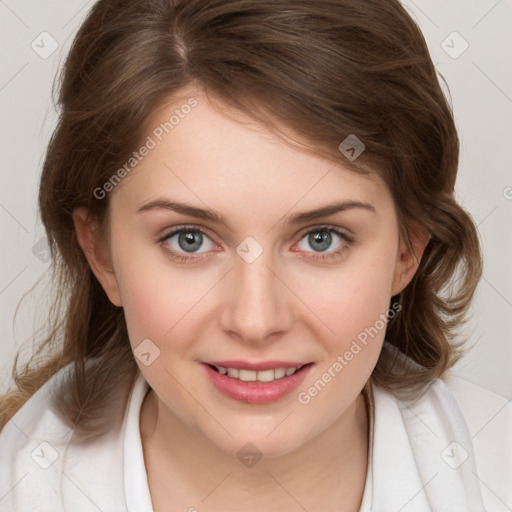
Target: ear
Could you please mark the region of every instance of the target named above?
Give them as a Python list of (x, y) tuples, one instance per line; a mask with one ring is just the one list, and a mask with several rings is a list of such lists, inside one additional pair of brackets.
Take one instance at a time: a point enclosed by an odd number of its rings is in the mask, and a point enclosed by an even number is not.
[(82, 249), (92, 271), (100, 283), (112, 303), (116, 306), (120, 307), (122, 306), (117, 279), (112, 267), (110, 255), (106, 242), (101, 235), (96, 219), (92, 218), (86, 208), (76, 208), (73, 212), (73, 220), (78, 242)]
[(396, 295), (405, 289), (407, 285), (411, 282), (419, 266), (425, 249), (431, 237), (425, 228), (416, 224), (411, 224), (409, 228), (411, 247), (403, 237), (400, 237), (399, 248), (395, 265), (395, 271), (393, 280), (391, 296)]

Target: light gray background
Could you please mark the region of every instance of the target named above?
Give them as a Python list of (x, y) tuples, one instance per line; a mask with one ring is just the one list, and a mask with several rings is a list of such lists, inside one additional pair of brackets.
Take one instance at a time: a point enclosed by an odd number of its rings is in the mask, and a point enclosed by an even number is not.
[[(436, 67), (445, 77), (449, 85), (462, 146), (457, 195), (460, 202), (475, 218), (483, 244), (485, 263), (484, 276), (477, 290), (471, 318), (463, 330), (474, 347), (455, 368), (456, 373), (484, 387), (512, 398), (512, 380), (510, 368), (512, 361), (512, 175), (511, 170), (512, 114), (512, 1), (506, 0), (405, 0), (405, 4), (424, 32)], [(0, 389), (7, 387), (14, 354), (22, 347), (26, 356), (31, 351), (33, 331), (45, 317), (48, 305), (44, 289), (40, 287), (25, 299), (14, 322), (14, 313), (23, 294), (29, 290), (39, 277), (45, 278), (50, 265), (41, 246), (44, 231), (37, 217), (37, 187), (45, 147), (56, 119), (51, 97), (53, 78), (76, 30), (93, 2), (82, 0), (0, 0), (0, 101), (1, 121), (0, 225), (1, 245), (0, 284)], [(59, 45), (51, 55), (52, 45)]]

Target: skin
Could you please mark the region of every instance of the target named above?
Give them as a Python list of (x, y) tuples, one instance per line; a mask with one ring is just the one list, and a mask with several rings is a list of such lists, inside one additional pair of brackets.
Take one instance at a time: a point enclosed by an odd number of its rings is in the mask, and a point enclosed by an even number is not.
[[(161, 352), (149, 367), (136, 360), (151, 388), (141, 409), (140, 424), (149, 484), (155, 510), (247, 510), (284, 511), (359, 511), (367, 471), (368, 421), (362, 390), (376, 363), (385, 334), (384, 328), (307, 404), (299, 403), (297, 393), (308, 390), (350, 347), (353, 340), (388, 310), (390, 298), (408, 285), (416, 270), (427, 240), (413, 238), (414, 255), (400, 239), (396, 211), (390, 193), (376, 173), (365, 177), (333, 162), (300, 149), (232, 110), (190, 87), (155, 111), (148, 127), (156, 127), (184, 103), (183, 98), (195, 97), (199, 104), (174, 128), (110, 194), (108, 241), (101, 239), (96, 224), (83, 208), (73, 213), (78, 238), (92, 269), (113, 303), (124, 308), (132, 348), (148, 338)], [(272, 404), (258, 405), (237, 402), (214, 389), (198, 361), (231, 359), (300, 361), (315, 363), (305, 381), (296, 391)], [(217, 212), (225, 218), (228, 226), (158, 207), (138, 213), (142, 206), (156, 200), (172, 200)], [(289, 216), (340, 201), (365, 202), (375, 210), (357, 207), (294, 225), (287, 223)], [(178, 236), (161, 242), (171, 229), (185, 225), (207, 231), (198, 255), (185, 252), (178, 243)], [(331, 245), (323, 253), (309, 243), (307, 233), (321, 226), (337, 229), (351, 236), (350, 243), (332, 234)], [(256, 260), (249, 264), (237, 254), (236, 247), (249, 235), (264, 249)], [(244, 467), (236, 453), (250, 441), (263, 456), (253, 467)], [(193, 257), (187, 263), (173, 258), (165, 248)]]

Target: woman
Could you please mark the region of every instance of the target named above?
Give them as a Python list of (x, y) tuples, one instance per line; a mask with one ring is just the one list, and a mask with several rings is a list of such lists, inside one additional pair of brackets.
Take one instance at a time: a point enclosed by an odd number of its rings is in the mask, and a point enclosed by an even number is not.
[(463, 350), (453, 333), (463, 320), (482, 270), (478, 238), (472, 218), (454, 201), (459, 146), (453, 119), (420, 31), (397, 1), (168, 1), (97, 1), (76, 37), (62, 74), (59, 123), (49, 146), (40, 185), (40, 210), (54, 256), (61, 311), (41, 349), (51, 354), (17, 375), (17, 389), (2, 399), (0, 503), (5, 510), (254, 511), (506, 510), (512, 502), (511, 405), (503, 398), (447, 374)]

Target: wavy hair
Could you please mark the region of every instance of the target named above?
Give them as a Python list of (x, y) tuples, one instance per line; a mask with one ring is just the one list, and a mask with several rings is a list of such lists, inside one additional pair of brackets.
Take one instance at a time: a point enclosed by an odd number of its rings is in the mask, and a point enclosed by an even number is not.
[[(400, 302), (401, 311), (388, 323), (386, 339), (396, 352), (383, 350), (370, 380), (400, 395), (418, 395), (432, 379), (439, 377), (461, 356), (462, 344), (456, 331), (464, 320), (482, 269), (478, 235), (473, 220), (453, 197), (458, 164), (459, 143), (453, 115), (419, 28), (398, 0), (100, 0), (94, 5), (77, 34), (61, 72), (58, 98), (59, 120), (48, 147), (40, 181), (39, 207), (53, 256), (53, 274), (57, 292), (47, 334), (30, 362), (14, 370), (15, 389), (0, 399), (2, 426), (40, 386), (68, 363), (75, 367), (56, 399), (60, 414), (85, 435), (95, 435), (105, 428), (117, 396), (134, 377), (136, 370), (122, 309), (113, 305), (92, 273), (76, 238), (71, 212), (78, 207), (85, 207), (104, 225), (110, 201), (95, 197), (94, 191), (103, 185), (144, 140), (144, 128), (153, 111), (176, 91), (192, 83), (278, 133), (283, 126), (307, 142), (306, 149), (363, 173), (373, 168), (385, 180), (396, 205), (401, 235), (408, 243), (412, 224), (427, 230), (431, 237), (413, 281), (391, 303)], [(349, 162), (337, 147), (349, 134), (355, 134), (367, 148), (357, 161)], [(415, 364), (406, 366), (395, 354), (402, 353)]]

